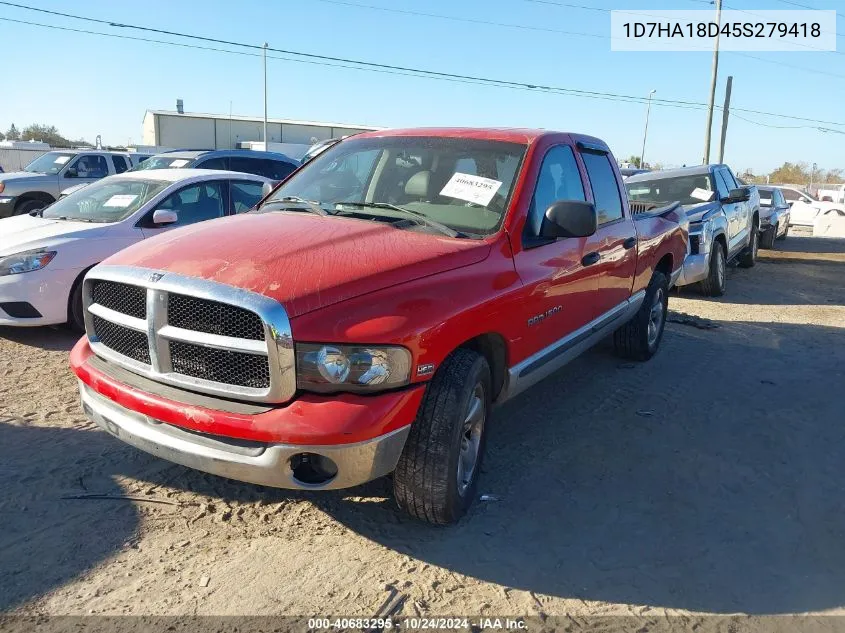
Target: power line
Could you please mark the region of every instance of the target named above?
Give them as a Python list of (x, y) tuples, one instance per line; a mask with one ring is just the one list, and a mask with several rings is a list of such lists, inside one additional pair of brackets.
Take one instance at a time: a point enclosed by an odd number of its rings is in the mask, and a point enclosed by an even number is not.
[[(487, 85), (554, 93), (624, 102), (645, 103), (646, 97), (533, 84), (470, 75), (466, 75), (408, 67), (274, 48), (267, 48), (268, 51), (321, 62), (325, 65), (347, 64), (351, 68), (407, 73), (416, 76), (454, 80)], [(33, 11), (118, 27), (151, 32), (256, 50), (262, 50), (262, 46), (140, 26), (58, 12), (0, 0), (0, 5), (12, 6)], [(743, 108), (732, 108), (734, 112), (741, 112), (828, 125), (845, 126), (845, 123), (821, 120)], [(700, 109), (708, 106), (699, 102), (662, 99), (652, 99), (655, 104), (671, 107)], [(49, 25), (33, 23), (33, 25), (51, 28), (62, 28)], [(104, 35), (93, 31), (91, 34)]]
[(779, 61), (765, 59), (748, 53), (733, 51), (728, 51), (727, 53), (752, 59), (765, 63), (772, 64), (782, 67), (786, 67), (807, 72), (819, 74), (837, 78), (845, 79), (845, 75), (841, 74), (828, 72), (823, 70), (814, 69), (795, 65)]

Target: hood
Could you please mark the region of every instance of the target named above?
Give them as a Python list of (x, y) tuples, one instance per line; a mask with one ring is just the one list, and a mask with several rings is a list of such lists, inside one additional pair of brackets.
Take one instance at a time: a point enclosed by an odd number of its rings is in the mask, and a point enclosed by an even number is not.
[(491, 245), (484, 241), (452, 238), (394, 228), (387, 224), (340, 217), (322, 217), (308, 213), (271, 212), (243, 215), (201, 223), (169, 232), (134, 245), (107, 259), (104, 264), (136, 266), (193, 276), (261, 293), (282, 303), (292, 317), (374, 291), (482, 261), (489, 255)]
[(0, 255), (7, 255), (50, 245), (59, 238), (63, 240), (75, 238), (82, 236), (95, 237), (104, 231), (103, 225), (81, 222), (46, 219), (41, 217), (25, 214), (0, 220)]
[(703, 220), (704, 216), (711, 212), (716, 211), (720, 209), (720, 203), (717, 201), (710, 201), (712, 202), (701, 203), (690, 205), (681, 205), (685, 212), (690, 223), (699, 222)]
[(55, 179), (56, 175), (50, 176), (43, 173), (37, 173), (22, 171), (18, 171), (16, 172), (0, 173), (0, 182), (8, 182), (12, 180), (33, 179), (45, 179), (50, 178)]
[(833, 209), (845, 211), (845, 204), (826, 201), (816, 201), (818, 202), (813, 202), (811, 206), (815, 207), (820, 210), (825, 212)]

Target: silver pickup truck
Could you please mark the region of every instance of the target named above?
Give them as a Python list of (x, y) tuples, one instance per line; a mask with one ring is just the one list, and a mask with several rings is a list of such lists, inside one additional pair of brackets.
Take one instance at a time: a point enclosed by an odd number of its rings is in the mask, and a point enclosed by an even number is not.
[(760, 215), (760, 194), (755, 186), (744, 186), (738, 183), (729, 167), (722, 163), (633, 175), (625, 181), (629, 200), (635, 203), (650, 203), (660, 206), (677, 200), (681, 203), (690, 223), (688, 254), (676, 286), (697, 284), (702, 293), (708, 296), (721, 296), (725, 293), (727, 263), (736, 260), (741, 267), (749, 268), (755, 265), (759, 243)]
[(127, 152), (115, 152), (96, 150), (54, 150), (46, 153), (34, 160), (21, 171), (0, 174), (0, 218), (24, 214), (44, 208), (59, 198), (61, 191), (75, 185), (93, 182), (101, 178), (126, 171), (133, 167), (144, 157)]

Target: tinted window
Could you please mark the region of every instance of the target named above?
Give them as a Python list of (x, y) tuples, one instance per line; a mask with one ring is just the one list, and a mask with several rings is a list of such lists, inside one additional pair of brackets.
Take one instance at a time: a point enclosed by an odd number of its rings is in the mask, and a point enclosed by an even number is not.
[(178, 221), (173, 226), (183, 226), (223, 216), (224, 212), (224, 206), (221, 186), (221, 182), (208, 182), (189, 186), (167, 197), (157, 208), (176, 211), (178, 215)]
[(284, 179), (294, 171), (295, 165), (286, 162), (269, 159), (260, 160), (262, 172), (257, 174), (275, 181), (279, 181)]
[(231, 213), (241, 213), (252, 209), (255, 205), (263, 196), (262, 187), (262, 183), (249, 181), (232, 181), (230, 198), (231, 202)]
[[(199, 162), (196, 166), (198, 168), (207, 169), (224, 170), (228, 170), (227, 159), (222, 157), (216, 158), (211, 158), (207, 160)], [(235, 170), (238, 171), (245, 171), (243, 170)]]
[(264, 161), (259, 159), (240, 157), (231, 157), (229, 160), (229, 170), (258, 175), (263, 175), (264, 167), (262, 164)]
[(734, 189), (740, 187), (740, 185), (735, 179), (729, 169), (724, 168), (717, 170), (722, 173), (726, 183), (729, 187), (729, 189)]
[(658, 177), (645, 180), (638, 176), (636, 182), (630, 179), (625, 182), (625, 187), (630, 200), (654, 203), (660, 205), (668, 204), (677, 201), (684, 205), (694, 205), (709, 201), (714, 198), (714, 192), (719, 190), (710, 174), (704, 173), (662, 178)]
[(611, 166), (608, 155), (601, 153), (583, 152), (582, 155), (593, 191), (599, 226), (620, 219), (623, 215), (621, 198), (616, 176)]
[(128, 169), (128, 166), (124, 157), (116, 155), (112, 155), (112, 159), (116, 173), (122, 173)]
[(543, 160), (529, 211), (525, 231), (526, 237), (539, 237), (545, 211), (554, 202), (558, 200), (586, 200), (582, 181), (572, 149), (567, 146), (558, 146), (553, 148), (548, 152)]
[(789, 189), (781, 190), (783, 195), (786, 200), (792, 201), (796, 201), (801, 199), (801, 195), (799, 192)]
[(781, 191), (776, 189), (773, 196), (777, 206), (780, 207), (786, 207), (786, 202), (783, 195)]
[(77, 177), (82, 178), (103, 178), (108, 176), (108, 167), (105, 158), (100, 155), (82, 155), (70, 166), (77, 170)]

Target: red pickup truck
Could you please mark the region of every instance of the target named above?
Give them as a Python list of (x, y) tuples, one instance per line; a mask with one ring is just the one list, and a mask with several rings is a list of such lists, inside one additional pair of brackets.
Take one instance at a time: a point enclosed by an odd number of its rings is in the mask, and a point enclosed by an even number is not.
[(410, 129), (366, 133), (341, 141), (298, 170), (249, 213), (178, 229), (120, 252), (89, 272), (83, 286), (87, 335), (72, 349), (71, 365), (79, 379), (83, 407), (90, 418), (119, 439), (168, 460), (233, 479), (282, 488), (329, 489), (353, 486), (392, 473), (396, 502), (412, 515), (439, 525), (457, 520), (474, 498), (492, 408), (540, 380), (610, 334), (620, 355), (645, 361), (658, 350), (666, 320), (668, 291), (679, 275), (687, 250), (686, 220), (677, 205), (632, 215), (616, 162), (604, 142), (584, 135), (520, 129)]

